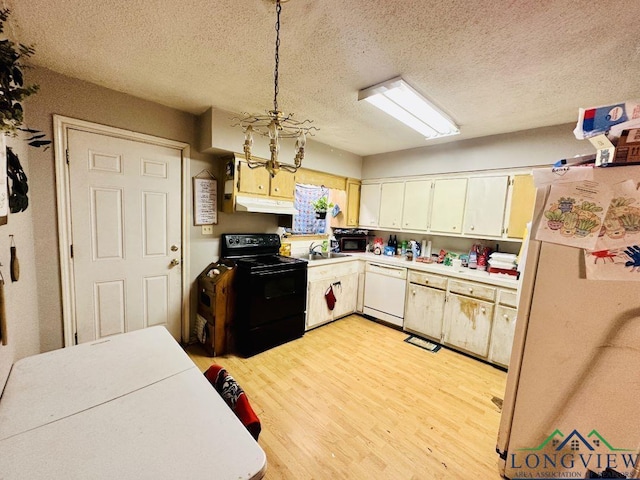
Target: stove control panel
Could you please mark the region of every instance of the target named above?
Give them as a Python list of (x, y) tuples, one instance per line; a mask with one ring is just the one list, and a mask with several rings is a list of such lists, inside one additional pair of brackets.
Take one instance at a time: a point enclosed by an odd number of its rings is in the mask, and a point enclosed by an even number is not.
[(280, 240), (278, 234), (223, 234), (221, 237), (221, 256), (225, 257), (243, 255), (250, 255), (272, 253), (278, 253), (280, 246)]

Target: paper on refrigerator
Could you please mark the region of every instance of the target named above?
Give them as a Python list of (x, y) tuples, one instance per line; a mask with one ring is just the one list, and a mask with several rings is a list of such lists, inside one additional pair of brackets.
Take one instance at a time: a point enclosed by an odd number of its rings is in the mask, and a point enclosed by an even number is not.
[(613, 193), (609, 185), (594, 181), (587, 180), (573, 183), (551, 185), (549, 194), (541, 217), (537, 227), (535, 240), (543, 241), (592, 250), (595, 246), (604, 221), (606, 211), (611, 201)]
[(593, 180), (593, 168), (590, 166), (578, 166), (574, 167), (566, 165), (548, 168), (542, 168), (533, 170), (534, 185), (538, 188), (550, 185), (562, 184)]
[(636, 188), (636, 183), (631, 179), (612, 186), (613, 197), (607, 210), (601, 230), (594, 249), (585, 251), (585, 261), (587, 278), (593, 280), (627, 280), (640, 281), (640, 193)]

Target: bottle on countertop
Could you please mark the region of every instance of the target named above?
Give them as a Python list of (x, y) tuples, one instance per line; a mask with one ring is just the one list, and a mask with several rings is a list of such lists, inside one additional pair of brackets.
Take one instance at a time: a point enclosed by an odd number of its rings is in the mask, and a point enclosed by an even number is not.
[(471, 248), (468, 259), (468, 268), (471, 269), (477, 269), (478, 265), (478, 255), (479, 245), (474, 244)]

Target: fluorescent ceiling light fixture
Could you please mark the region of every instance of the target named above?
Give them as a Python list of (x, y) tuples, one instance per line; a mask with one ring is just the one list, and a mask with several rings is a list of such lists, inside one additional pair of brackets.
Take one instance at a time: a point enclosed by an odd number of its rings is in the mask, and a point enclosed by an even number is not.
[(405, 82), (400, 76), (379, 84), (359, 91), (358, 100), (365, 100), (422, 134), (428, 139), (460, 134), (459, 130), (453, 121)]

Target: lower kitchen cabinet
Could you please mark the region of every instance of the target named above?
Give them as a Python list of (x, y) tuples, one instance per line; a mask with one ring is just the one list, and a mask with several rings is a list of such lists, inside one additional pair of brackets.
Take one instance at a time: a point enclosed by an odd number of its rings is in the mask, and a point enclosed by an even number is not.
[(487, 357), (494, 309), (494, 303), (455, 294), (449, 294), (445, 308), (444, 333), (443, 342), (470, 353), (482, 357)]
[(502, 367), (508, 367), (515, 329), (517, 294), (515, 289), (502, 288), (479, 282), (462, 280), (441, 274), (436, 274), (413, 270), (408, 271), (408, 289), (405, 307), (404, 330), (472, 355)]
[[(308, 268), (307, 306), (306, 321), (306, 330), (316, 327), (355, 312), (358, 295), (358, 284), (359, 276), (358, 272), (359, 262), (352, 261), (341, 263), (325, 263), (318, 266), (312, 266)], [(330, 288), (335, 298), (334, 310), (330, 310), (325, 296)]]
[(408, 291), (406, 302), (404, 322), (404, 330), (432, 339), (439, 343), (442, 341), (443, 325), (447, 278), (445, 277), (418, 272), (410, 271)]
[(327, 289), (331, 283), (331, 279), (327, 279), (308, 282), (307, 297), (306, 330), (323, 324), (333, 320), (333, 312), (328, 307), (324, 296)]
[(500, 289), (498, 293), (498, 301), (496, 306), (491, 337), (491, 343), (489, 353), (489, 361), (508, 368), (513, 342), (517, 313), (517, 292), (513, 290)]
[(354, 313), (356, 310), (358, 285), (358, 273), (352, 273), (350, 274), (337, 277), (332, 283), (332, 288), (336, 298), (336, 302), (333, 311), (333, 318), (336, 319)]
[(509, 363), (512, 347), (516, 321), (517, 309), (500, 305), (496, 307), (491, 338), (491, 345), (489, 353), (489, 361), (507, 367)]
[(448, 292), (445, 310), (443, 342), (454, 347), (483, 358), (487, 358), (496, 297), (496, 288), (488, 285), (479, 283), (450, 279), (448, 283)]

